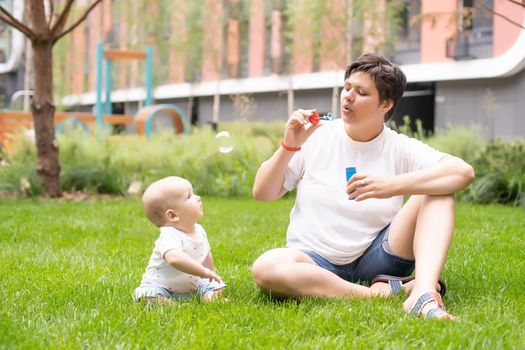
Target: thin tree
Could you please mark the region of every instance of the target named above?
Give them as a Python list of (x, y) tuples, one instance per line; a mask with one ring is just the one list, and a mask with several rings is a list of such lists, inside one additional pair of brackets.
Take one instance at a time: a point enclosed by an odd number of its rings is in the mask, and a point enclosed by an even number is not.
[[(412, 24), (418, 24), (424, 21), (429, 21), (432, 26), (434, 26), (438, 17), (440, 17), (448, 19), (449, 23), (454, 23), (459, 16), (464, 20), (472, 21), (473, 12), (480, 12), (482, 11), (492, 16), (499, 17), (516, 27), (525, 29), (525, 26), (521, 23), (517, 22), (500, 12), (494, 11), (494, 5), (490, 6), (485, 0), (473, 0), (472, 5), (476, 4), (480, 7), (471, 6), (467, 6), (455, 11), (435, 11), (416, 16), (412, 20)], [(525, 9), (525, 0), (517, 1), (519, 0), (501, 0), (515, 5), (524, 9)]]
[[(52, 67), (53, 47), (56, 42), (73, 30), (86, 19), (88, 15), (102, 0), (94, 0), (77, 19), (67, 23), (73, 4), (75, 0), (66, 0), (62, 2), (50, 0), (31, 0), (26, 2), (26, 24), (17, 19), (2, 6), (0, 6), (0, 20), (23, 33), (30, 41), (33, 52), (34, 92), (31, 106), (36, 138), (37, 160), (36, 170), (41, 180), (45, 194), (52, 197), (60, 196), (59, 178), (61, 169), (58, 154), (58, 143), (55, 137), (54, 124), (55, 107), (53, 97), (53, 72)], [(55, 12), (57, 3), (63, 3), (61, 11)]]
[[(502, 18), (506, 21), (514, 25), (523, 29), (525, 29), (525, 26), (521, 23), (516, 22), (511, 19), (503, 14), (501, 13), (496, 12), (493, 8), (486, 4), (484, 0), (476, 0), (475, 2), (479, 4), (485, 11), (495, 16)], [(514, 0), (506, 0), (509, 2), (521, 7), (525, 9), (525, 0), (518, 1)]]

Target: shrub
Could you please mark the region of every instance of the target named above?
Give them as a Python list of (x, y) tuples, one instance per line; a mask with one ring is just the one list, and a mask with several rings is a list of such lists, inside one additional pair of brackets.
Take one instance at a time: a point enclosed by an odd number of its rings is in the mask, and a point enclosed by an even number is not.
[(476, 125), (468, 127), (453, 125), (449, 125), (444, 129), (438, 130), (434, 135), (427, 137), (422, 129), (420, 121), (416, 120), (414, 129), (408, 116), (404, 116), (402, 124), (398, 125), (391, 121), (391, 126), (399, 132), (424, 141), (431, 146), (443, 152), (459, 157), (473, 166), (476, 172), (476, 180), (466, 189), (456, 194), (458, 199), (478, 203), (495, 203), (525, 206), (525, 145), (523, 141), (517, 141), (506, 143), (500, 140), (493, 141), (489, 144), (485, 141), (481, 127)]
[(1, 164), (0, 173), (0, 194), (17, 194), (25, 196), (31, 196), (40, 195), (42, 191), (41, 185), (36, 173), (34, 162), (16, 163), (5, 162)]
[(40, 183), (35, 170), (36, 152), (33, 140), (24, 133), (18, 133), (13, 135), (8, 149), (2, 149), (0, 168), (0, 194), (17, 194), (25, 196), (32, 196), (41, 194), (42, 190)]
[[(279, 136), (270, 128), (266, 132), (261, 125), (244, 123), (225, 124), (220, 127), (228, 130), (235, 145), (231, 152), (224, 154), (218, 151), (214, 132), (209, 128), (194, 129), (190, 134), (174, 136), (170, 133), (158, 134), (148, 138), (136, 135), (111, 135), (89, 136), (82, 129), (59, 135), (61, 171), (61, 189), (67, 191), (84, 191), (96, 193), (126, 194), (131, 183), (137, 181), (144, 185), (165, 176), (176, 175), (189, 178), (198, 194), (220, 196), (247, 195), (251, 192), (254, 176), (260, 164), (275, 150)], [(35, 145), (23, 133), (15, 142), (5, 161), (5, 165), (0, 170), (0, 193), (37, 194), (42, 191), (35, 173)], [(22, 178), (26, 185), (22, 191), (20, 183)], [(26, 189), (29, 181), (31, 190)], [(283, 123), (279, 123), (281, 132)]]
[(445, 129), (439, 130), (430, 138), (426, 140), (429, 145), (441, 151), (458, 157), (464, 160), (469, 164), (473, 164), (480, 156), (487, 143), (483, 135), (481, 127), (475, 125), (469, 127), (453, 125), (448, 125)]
[(406, 115), (402, 119), (402, 123), (398, 125), (394, 120), (390, 120), (389, 123), (390, 127), (398, 132), (419, 140), (424, 140), (428, 138), (428, 133), (423, 128), (421, 119), (416, 119), (412, 124), (410, 116)]
[(395, 130), (408, 136), (414, 138), (421, 140), (433, 147), (445, 153), (453, 155), (465, 160), (466, 162), (471, 163), (475, 161), (479, 156), (487, 143), (483, 135), (482, 128), (478, 125), (473, 125), (468, 127), (456, 125), (448, 125), (443, 129), (439, 129), (433, 134), (428, 133), (423, 129), (421, 120), (417, 119), (412, 123), (409, 116), (404, 116), (402, 124), (397, 125), (394, 121), (390, 121), (390, 126)]
[[(82, 129), (59, 135), (62, 189), (66, 191), (83, 191), (124, 195), (132, 183), (141, 183), (142, 187), (164, 176), (175, 175), (187, 178), (192, 182), (196, 192), (203, 195), (225, 196), (250, 195), (256, 170), (277, 148), (283, 132), (283, 122), (269, 123), (220, 123), (221, 130), (228, 130), (236, 147), (229, 153), (223, 154), (218, 151), (214, 132), (206, 127), (195, 129), (188, 135), (158, 134), (148, 138), (136, 135), (109, 135), (89, 136)], [(414, 133), (409, 127), (411, 121), (407, 117), (398, 130), (417, 138), (425, 138), (425, 142), (442, 151), (463, 158), (475, 167), (477, 178), (470, 187), (458, 194), (459, 199), (481, 203), (505, 203), (515, 205), (525, 205), (525, 146), (522, 140), (509, 143), (495, 141), (486, 145), (479, 127), (470, 128), (450, 126), (430, 137), (425, 136), (420, 124)], [(34, 169), (36, 154), (34, 144), (24, 133), (16, 136), (0, 167), (0, 193), (13, 193), (30, 196), (40, 194), (42, 190)]]
[(515, 205), (525, 205), (525, 144), (523, 140), (518, 140), (508, 143), (499, 140), (495, 140), (488, 144), (487, 146), (473, 164), (477, 174), (475, 182), (469, 188), (465, 194), (465, 200), (480, 203), (501, 203)]

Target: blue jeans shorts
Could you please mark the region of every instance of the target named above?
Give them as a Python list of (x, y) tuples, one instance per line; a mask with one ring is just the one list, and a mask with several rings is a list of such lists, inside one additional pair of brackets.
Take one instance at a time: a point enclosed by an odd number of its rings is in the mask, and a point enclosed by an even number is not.
[(210, 282), (208, 278), (200, 280), (198, 287), (192, 292), (184, 293), (172, 293), (167, 289), (157, 285), (149, 283), (142, 283), (139, 287), (134, 290), (133, 295), (133, 300), (138, 301), (143, 298), (154, 297), (164, 297), (168, 299), (180, 301), (187, 300), (191, 298), (194, 295), (202, 296), (208, 292), (218, 290), (226, 287), (226, 284), (213, 281)]
[(392, 254), (388, 244), (388, 235), (390, 224), (380, 232), (369, 248), (364, 252), (362, 256), (350, 263), (345, 265), (335, 265), (323, 257), (312, 251), (302, 251), (306, 254), (319, 266), (335, 274), (345, 280), (354, 283), (360, 283), (369, 284), (373, 278), (380, 274), (384, 274), (402, 277), (410, 275), (414, 271), (415, 261), (402, 258)]

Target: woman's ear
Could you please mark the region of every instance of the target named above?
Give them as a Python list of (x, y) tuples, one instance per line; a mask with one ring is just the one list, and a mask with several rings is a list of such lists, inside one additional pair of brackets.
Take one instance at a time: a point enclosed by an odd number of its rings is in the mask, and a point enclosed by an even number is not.
[(168, 209), (165, 214), (167, 219), (171, 222), (177, 222), (181, 219), (180, 218), (173, 209)]
[(386, 99), (388, 100), (383, 101), (382, 105), (385, 110), (385, 113), (389, 111), (393, 108), (393, 101), (390, 99)]

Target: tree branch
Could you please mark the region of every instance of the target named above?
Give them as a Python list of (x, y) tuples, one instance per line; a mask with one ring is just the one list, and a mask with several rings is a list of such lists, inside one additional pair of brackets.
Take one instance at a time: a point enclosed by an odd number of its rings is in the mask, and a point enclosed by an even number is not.
[(14, 22), (8, 17), (0, 10), (0, 20), (4, 22), (9, 26), (11, 27), (15, 27), (16, 25), (16, 23)]
[[(500, 17), (512, 24), (519, 27), (523, 29), (525, 29), (525, 27), (521, 24), (517, 22), (514, 21), (508, 17), (495, 11), (488, 6), (487, 6), (483, 0), (477, 0), (476, 2), (480, 4), (483, 8), (486, 12), (487, 11), (493, 15), (496, 16)], [(514, 3), (520, 4), (514, 1), (510, 0), (508, 0)]]
[(525, 1), (521, 0), (523, 1), (519, 2), (521, 1), (509, 0), (508, 1), (517, 5), (525, 8)]
[(53, 43), (55, 43), (61, 38), (66, 35), (73, 30), (85, 20), (89, 14), (98, 4), (102, 2), (102, 0), (95, 0), (88, 8), (81, 17), (68, 28), (58, 35), (57, 36), (53, 36)]
[(31, 29), (15, 18), (2, 6), (0, 4), (0, 20), (4, 22), (8, 25), (18, 30), (28, 37), (28, 38), (32, 40), (35, 38), (35, 34)]
[(66, 22), (72, 6), (74, 0), (67, 0), (63, 10), (62, 11), (59, 15), (57, 20), (55, 22), (51, 27), (50, 30), (50, 34), (52, 38), (56, 36), (55, 35), (61, 31), (64, 26)]
[(49, 1), (49, 7), (50, 7), (49, 11), (48, 28), (51, 28), (51, 23), (53, 19), (54, 15), (54, 3), (53, 1)]

